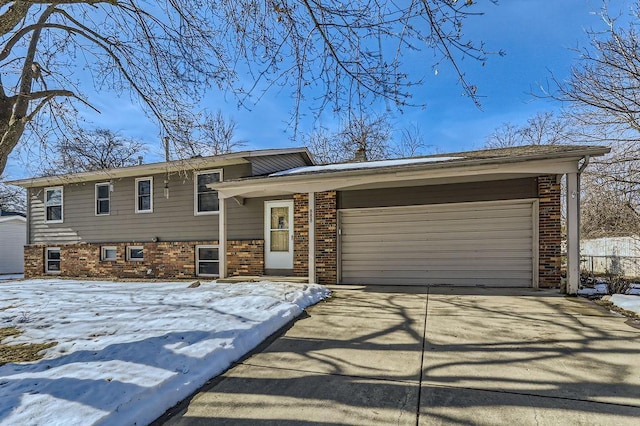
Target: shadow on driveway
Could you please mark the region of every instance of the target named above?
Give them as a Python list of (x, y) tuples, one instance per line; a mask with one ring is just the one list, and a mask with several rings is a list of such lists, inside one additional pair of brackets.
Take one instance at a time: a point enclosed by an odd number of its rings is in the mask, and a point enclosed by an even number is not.
[(199, 424), (398, 424), (637, 424), (640, 413), (640, 332), (624, 319), (604, 311), (586, 300), (565, 298), (555, 290), (419, 287), (335, 286), (333, 299), (309, 308), (307, 317), (299, 320), (283, 334), (158, 420), (156, 424), (186, 425)]

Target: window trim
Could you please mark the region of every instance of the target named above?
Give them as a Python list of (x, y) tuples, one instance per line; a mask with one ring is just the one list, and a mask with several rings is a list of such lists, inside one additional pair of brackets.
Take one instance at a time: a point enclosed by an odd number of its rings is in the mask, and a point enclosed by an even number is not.
[(223, 169), (212, 169), (210, 170), (205, 170), (195, 171), (193, 180), (194, 182), (194, 216), (207, 215), (218, 215), (220, 211), (219, 209), (215, 211), (201, 211), (203, 212), (198, 211), (198, 176), (200, 175), (207, 174), (218, 173), (220, 177), (218, 181), (223, 182)]
[[(64, 223), (64, 186), (56, 186), (54, 187), (46, 187), (44, 193), (44, 215), (45, 223), (49, 223), (53, 224), (58, 223)], [(61, 213), (60, 215), (61, 219), (59, 220), (47, 220), (47, 209), (49, 206), (47, 203), (47, 195), (48, 191), (51, 191), (59, 189), (61, 193), (59, 207), (60, 205)], [(57, 206), (58, 204), (53, 205)]]
[[(130, 262), (141, 262), (145, 260), (144, 257), (144, 246), (140, 245), (138, 246), (127, 246), (126, 249), (126, 260)], [(143, 256), (142, 258), (132, 258), (131, 255), (131, 249), (142, 250)]]
[[(108, 216), (110, 215), (111, 207), (111, 183), (109, 182), (101, 182), (95, 184), (95, 215), (98, 216)], [(107, 186), (108, 188), (108, 193), (109, 195), (107, 199), (109, 203), (109, 211), (106, 213), (99, 213), (98, 208), (99, 204), (98, 201), (101, 200), (105, 200), (103, 199), (99, 199), (98, 196), (98, 187), (101, 186)]]
[[(116, 246), (101, 246), (100, 251), (100, 260), (103, 261), (117, 261), (117, 248)], [(107, 250), (115, 250), (116, 254), (114, 258), (107, 258), (105, 254)]]
[(201, 261), (199, 258), (199, 248), (214, 248), (218, 250), (218, 260), (215, 261), (211, 260), (202, 260), (202, 262), (218, 263), (220, 267), (220, 249), (219, 245), (195, 245), (195, 262), (196, 276), (209, 277), (219, 277), (220, 274), (200, 274), (199, 270), (199, 264)]
[[(48, 274), (59, 274), (61, 273), (61, 251), (60, 247), (46, 247), (45, 252), (45, 257), (44, 261), (45, 273)], [(60, 258), (56, 261), (60, 264), (59, 270), (49, 270), (49, 252), (51, 252), (52, 251), (58, 251), (60, 254)]]
[[(141, 177), (135, 179), (135, 214), (144, 213), (153, 213), (153, 206), (154, 202), (153, 198), (153, 176), (147, 177)], [(139, 210), (139, 187), (138, 183), (141, 181), (147, 181), (147, 179), (150, 183), (150, 209), (146, 210)]]

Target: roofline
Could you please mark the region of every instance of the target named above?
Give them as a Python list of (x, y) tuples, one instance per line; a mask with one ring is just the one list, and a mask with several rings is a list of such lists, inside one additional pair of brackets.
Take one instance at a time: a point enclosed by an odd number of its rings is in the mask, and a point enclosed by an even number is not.
[(14, 215), (10, 216), (4, 216), (0, 217), (0, 223), (18, 219), (19, 220), (26, 223), (27, 219), (23, 216), (17, 215)]
[[(601, 156), (611, 152), (609, 147), (590, 146), (579, 150), (552, 153), (532, 154), (514, 157), (482, 158), (474, 158), (433, 162), (406, 164), (372, 168), (367, 167), (342, 170), (331, 170), (315, 172), (283, 175), (260, 178), (244, 178), (216, 183), (215, 187), (220, 189), (253, 185), (259, 183), (268, 184), (280, 182), (293, 182), (317, 179), (330, 174), (333, 177), (353, 177), (365, 175), (417, 170), (435, 170), (448, 168), (452, 169), (488, 165), (513, 164), (530, 161), (559, 160), (573, 160), (578, 161), (586, 157)], [(459, 156), (465, 153), (450, 153), (445, 156)], [(434, 158), (445, 155), (437, 154)]]
[(193, 170), (211, 167), (236, 164), (248, 164), (247, 158), (298, 153), (303, 154), (312, 165), (316, 163), (307, 147), (297, 147), (295, 148), (285, 148), (243, 151), (213, 156), (199, 157), (152, 163), (116, 168), (58, 175), (37, 177), (6, 181), (4, 183), (28, 188), (49, 185), (55, 185), (126, 177), (141, 176), (147, 174)]

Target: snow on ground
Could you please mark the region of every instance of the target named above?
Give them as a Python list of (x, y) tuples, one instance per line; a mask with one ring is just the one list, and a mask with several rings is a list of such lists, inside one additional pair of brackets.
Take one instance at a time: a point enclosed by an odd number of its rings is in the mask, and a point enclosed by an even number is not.
[(609, 301), (615, 305), (623, 309), (634, 312), (640, 316), (640, 296), (632, 295), (615, 294), (610, 297)]
[(152, 421), (252, 349), (267, 337), (300, 314), (304, 308), (329, 296), (329, 290), (321, 285), (265, 282), (224, 284), (206, 282), (197, 288), (187, 288), (189, 283), (123, 283), (61, 280), (26, 280), (0, 283), (0, 327), (16, 326), (25, 332), (21, 335), (3, 340), (7, 343), (58, 341), (57, 345), (47, 350), (43, 359), (33, 363), (9, 364), (0, 367), (0, 425), (77, 425), (81, 424), (142, 425)]

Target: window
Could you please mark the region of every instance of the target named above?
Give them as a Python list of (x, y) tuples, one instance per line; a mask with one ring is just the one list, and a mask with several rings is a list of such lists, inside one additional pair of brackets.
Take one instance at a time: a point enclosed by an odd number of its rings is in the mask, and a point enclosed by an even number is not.
[(196, 246), (196, 267), (198, 276), (219, 276), (219, 267), (218, 246)]
[(108, 246), (102, 246), (101, 249), (101, 260), (104, 261), (116, 261), (117, 259), (117, 249), (116, 247)]
[(222, 171), (205, 171), (196, 173), (194, 181), (195, 189), (195, 215), (208, 214), (214, 214), (219, 212), (219, 203), (217, 191), (207, 187), (208, 184), (222, 181)]
[(135, 180), (136, 188), (135, 187), (136, 198), (136, 202), (135, 213), (147, 213), (153, 211), (153, 181), (151, 177), (147, 177), (145, 178), (139, 178)]
[(96, 209), (96, 215), (110, 215), (110, 183), (100, 183), (95, 185)]
[(55, 223), (63, 223), (63, 187), (54, 187), (52, 188), (45, 188), (45, 210), (46, 208), (45, 216), (46, 214), (45, 220), (46, 222)]
[(143, 246), (127, 246), (127, 260), (130, 261), (143, 261), (144, 259), (144, 250)]
[(61, 269), (61, 257), (60, 248), (46, 248), (46, 258), (45, 269), (46, 273), (50, 273), (54, 274), (56, 273), (60, 273)]

